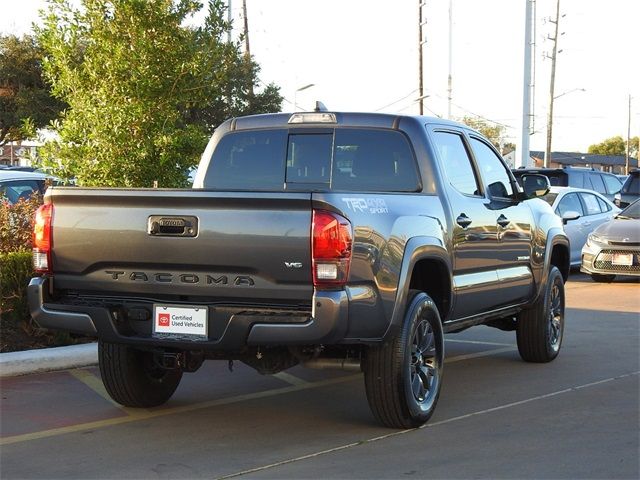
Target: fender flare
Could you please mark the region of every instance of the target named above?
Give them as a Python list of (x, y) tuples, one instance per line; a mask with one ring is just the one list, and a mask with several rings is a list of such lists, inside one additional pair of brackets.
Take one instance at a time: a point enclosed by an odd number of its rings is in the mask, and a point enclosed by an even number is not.
[(570, 242), (563, 229), (559, 227), (553, 227), (548, 231), (544, 255), (544, 261), (541, 274), (538, 283), (535, 296), (528, 305), (533, 306), (543, 292), (545, 286), (550, 272), (552, 255), (554, 247), (559, 246), (566, 247), (567, 253), (567, 265), (565, 265), (560, 269), (565, 279), (565, 270), (568, 274), (570, 267)]
[[(403, 256), (394, 306), (390, 323), (382, 339), (384, 341), (392, 338), (401, 327), (403, 321), (407, 299), (409, 293), (410, 277), (412, 271), (417, 262), (425, 259), (434, 260), (441, 262), (448, 273), (449, 291), (450, 298), (449, 305), (450, 310), (452, 306), (453, 285), (452, 282), (452, 265), (450, 255), (440, 238), (429, 236), (419, 236), (410, 238), (406, 245)], [(446, 311), (442, 318), (446, 318)]]

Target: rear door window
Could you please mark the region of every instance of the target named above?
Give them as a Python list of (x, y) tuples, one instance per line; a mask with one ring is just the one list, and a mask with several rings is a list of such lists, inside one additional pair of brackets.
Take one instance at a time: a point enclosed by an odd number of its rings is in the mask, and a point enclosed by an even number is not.
[[(572, 172), (568, 177), (568, 182), (562, 186), (569, 186), (579, 188), (585, 188), (592, 189), (590, 182), (585, 183), (586, 178), (584, 172)], [(557, 184), (560, 185), (562, 184)]]
[(601, 211), (604, 213), (611, 211), (612, 207), (599, 197), (597, 197), (598, 203), (599, 201)]
[(582, 198), (585, 208), (586, 215), (593, 215), (601, 213), (601, 209), (600, 204), (596, 195), (587, 193), (581, 193), (580, 196)]
[(476, 196), (480, 196), (480, 190), (470, 157), (460, 134), (450, 132), (436, 131), (434, 134), (434, 142), (440, 158), (443, 169), (449, 181), (454, 188), (461, 193), (468, 195)]
[(606, 189), (604, 183), (600, 174), (598, 173), (590, 173), (589, 176), (591, 181), (592, 187), (593, 190), (597, 192), (603, 194), (607, 194)]
[(622, 184), (618, 178), (613, 175), (603, 174), (602, 178), (604, 181), (606, 188), (608, 194), (614, 194), (619, 192), (622, 186)]

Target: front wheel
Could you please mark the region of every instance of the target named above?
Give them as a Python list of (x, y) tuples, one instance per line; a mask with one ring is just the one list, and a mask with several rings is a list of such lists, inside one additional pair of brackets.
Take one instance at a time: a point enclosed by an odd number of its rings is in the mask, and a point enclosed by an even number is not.
[(529, 362), (543, 363), (552, 361), (559, 354), (564, 332), (564, 314), (565, 306), (564, 279), (557, 267), (552, 266), (543, 292), (531, 308), (523, 311), (518, 315), (516, 331), (518, 349), (522, 359)]
[(142, 351), (130, 346), (99, 341), (98, 355), (101, 375), (105, 388), (113, 400), (127, 407), (155, 407), (163, 404), (172, 396), (179, 384), (182, 376), (182, 370), (168, 370), (160, 367), (154, 362), (153, 353)]
[(425, 293), (411, 291), (410, 296), (401, 331), (398, 335), (384, 345), (370, 348), (367, 353), (364, 366), (365, 385), (368, 402), (375, 417), (384, 425), (393, 428), (413, 428), (424, 424), (434, 412), (440, 392), (442, 380), (444, 359), (444, 340), (442, 327), (438, 311), (433, 301)]

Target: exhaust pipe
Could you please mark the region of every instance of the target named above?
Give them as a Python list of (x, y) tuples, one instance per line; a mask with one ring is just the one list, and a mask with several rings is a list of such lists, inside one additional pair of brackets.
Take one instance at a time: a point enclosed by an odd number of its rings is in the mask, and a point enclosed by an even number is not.
[(327, 369), (338, 369), (348, 371), (354, 371), (361, 372), (361, 363), (360, 359), (350, 358), (317, 358), (302, 362), (303, 367), (322, 370)]

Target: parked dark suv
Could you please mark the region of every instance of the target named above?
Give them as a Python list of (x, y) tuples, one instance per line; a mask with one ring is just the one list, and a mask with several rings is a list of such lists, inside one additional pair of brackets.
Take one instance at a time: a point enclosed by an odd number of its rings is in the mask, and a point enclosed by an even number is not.
[(599, 193), (613, 202), (615, 194), (619, 192), (622, 187), (622, 182), (614, 175), (591, 168), (567, 167), (565, 168), (524, 168), (514, 169), (513, 172), (520, 184), (521, 178), (523, 174), (543, 174), (549, 178), (551, 186), (566, 186), (589, 189)]
[(630, 172), (621, 189), (615, 196), (614, 203), (620, 208), (624, 208), (640, 197), (640, 170), (637, 169)]

